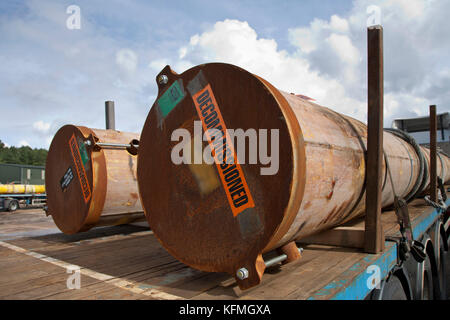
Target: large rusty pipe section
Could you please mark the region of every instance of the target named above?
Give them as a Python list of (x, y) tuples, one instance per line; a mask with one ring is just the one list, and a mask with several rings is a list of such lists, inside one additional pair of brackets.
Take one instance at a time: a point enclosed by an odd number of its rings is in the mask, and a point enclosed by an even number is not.
[[(269, 82), (238, 67), (229, 64), (211, 63), (194, 67), (181, 74), (176, 74), (167, 65), (157, 77), (159, 95), (149, 113), (141, 134), (138, 162), (138, 181), (141, 200), (150, 226), (161, 243), (174, 257), (193, 267), (204, 271), (225, 272), (235, 276), (237, 270), (246, 270), (249, 274), (237, 277), (240, 287), (245, 288), (258, 284), (265, 267), (261, 254), (307, 236), (343, 223), (365, 212), (365, 156), (367, 133), (365, 124), (299, 97), (276, 89)], [(238, 165), (224, 164), (188, 163), (174, 164), (170, 155), (180, 140), (172, 139), (175, 129), (186, 129), (192, 139), (199, 135), (193, 121), (201, 121), (204, 128), (256, 130), (267, 129), (272, 136), (278, 129), (278, 141), (268, 138), (267, 150), (271, 150), (273, 142), (278, 144), (279, 166), (276, 174), (262, 175), (261, 170), (269, 165), (259, 162), (255, 164), (243, 163)], [(384, 136), (384, 150), (387, 157), (397, 195), (410, 198), (424, 189), (424, 162), (416, 148), (400, 136), (385, 131)], [(394, 196), (385, 163), (383, 163), (382, 207), (393, 205)], [(211, 143), (219, 142), (231, 157), (233, 153), (224, 134)], [(445, 174), (444, 181), (450, 180), (450, 169), (448, 158), (444, 157), (441, 174)], [(245, 149), (247, 161), (251, 145), (247, 144)], [(209, 139), (199, 142), (205, 147), (210, 143)], [(246, 209), (240, 212), (239, 204)]]
[(138, 134), (111, 130), (93, 129), (81, 126), (65, 125), (58, 130), (51, 143), (46, 163), (45, 180), (47, 195), (47, 213), (51, 215), (55, 223), (62, 232), (69, 234), (86, 231), (95, 226), (116, 225), (145, 219), (138, 194), (136, 166), (138, 162), (136, 158), (138, 139)]
[[(436, 175), (441, 178), (444, 182), (448, 182), (450, 173), (450, 158), (445, 154), (441, 152), (437, 151), (436, 166)], [(430, 153), (430, 149), (422, 146), (420, 146), (426, 161), (426, 166), (431, 169)], [(429, 186), (430, 182), (431, 174), (428, 174), (425, 178), (424, 185), (427, 187), (423, 190), (425, 194), (429, 194)]]

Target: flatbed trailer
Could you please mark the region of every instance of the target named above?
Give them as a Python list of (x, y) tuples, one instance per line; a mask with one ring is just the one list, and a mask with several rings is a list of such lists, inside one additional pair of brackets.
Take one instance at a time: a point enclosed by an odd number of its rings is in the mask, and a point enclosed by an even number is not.
[(46, 193), (29, 193), (27, 194), (0, 194), (0, 212), (5, 210), (13, 212), (20, 208), (20, 205), (23, 205), (27, 207), (34, 206), (44, 206), (46, 203)]
[[(298, 260), (284, 265), (278, 264), (267, 269), (260, 285), (244, 291), (240, 290), (234, 278), (226, 274), (202, 272), (188, 267), (174, 258), (165, 250), (147, 227), (129, 225), (93, 229), (87, 232), (68, 236), (49, 228), (47, 235), (42, 235), (43, 224), (39, 224), (40, 236), (34, 231), (17, 235), (16, 231), (23, 230), (26, 225), (32, 229), (29, 218), (14, 221), (16, 228), (5, 233), (0, 225), (0, 299), (221, 299), (231, 300), (240, 299), (283, 299), (308, 299), (312, 300), (331, 299), (445, 299), (445, 262), (448, 258), (449, 220), (441, 211), (426, 204), (423, 199), (416, 199), (408, 205), (415, 239), (424, 244), (428, 259), (419, 264), (412, 257), (402, 262), (399, 257), (397, 242), (389, 240), (385, 242), (385, 250), (378, 254), (368, 254), (362, 249), (311, 243), (296, 243), (303, 248), (302, 257)], [(396, 215), (394, 211), (387, 211), (382, 214), (382, 227), (387, 238), (400, 236)], [(80, 289), (70, 289), (67, 283), (74, 270), (80, 270)], [(346, 228), (360, 229), (364, 227), (364, 218), (359, 218), (346, 224)], [(40, 219), (50, 220), (42, 214)], [(269, 260), (271, 252), (264, 257)], [(445, 204), (450, 205), (450, 198)]]

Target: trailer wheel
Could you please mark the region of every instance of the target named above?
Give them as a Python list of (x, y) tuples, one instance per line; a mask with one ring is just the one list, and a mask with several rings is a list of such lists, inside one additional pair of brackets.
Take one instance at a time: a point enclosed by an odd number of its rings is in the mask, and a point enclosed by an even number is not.
[(441, 294), (441, 298), (442, 300), (446, 300), (448, 296), (447, 291), (447, 285), (448, 287), (447, 278), (447, 264), (448, 256), (447, 258), (448, 253), (445, 249), (443, 242), (441, 240), (440, 249), (440, 255), (439, 278), (440, 290)]
[(19, 204), (17, 200), (11, 200), (9, 203), (8, 207), (8, 211), (13, 212), (15, 211), (19, 208)]
[(445, 256), (446, 264), (446, 295), (447, 299), (450, 299), (450, 252), (446, 252), (446, 258)]
[(389, 278), (384, 286), (382, 295), (381, 300), (407, 300), (407, 296), (405, 292), (402, 284), (400, 280), (396, 275), (392, 274)]
[(434, 298), (434, 293), (433, 279), (431, 263), (430, 259), (428, 254), (427, 253), (427, 257), (424, 262), (423, 277), (422, 296), (422, 300), (433, 300)]
[(447, 279), (447, 269), (446, 271), (447, 265), (447, 251), (443, 250), (443, 247), (441, 247), (441, 264), (439, 267), (439, 282), (441, 289), (441, 296), (442, 300), (447, 300), (447, 284), (448, 286)]

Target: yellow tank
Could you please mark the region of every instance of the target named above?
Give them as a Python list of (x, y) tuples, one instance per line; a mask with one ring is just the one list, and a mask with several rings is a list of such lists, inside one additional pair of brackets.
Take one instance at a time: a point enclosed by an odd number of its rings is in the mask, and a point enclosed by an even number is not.
[(45, 193), (45, 185), (35, 185), (13, 184), (0, 184), (0, 194), (17, 194), (38, 193)]

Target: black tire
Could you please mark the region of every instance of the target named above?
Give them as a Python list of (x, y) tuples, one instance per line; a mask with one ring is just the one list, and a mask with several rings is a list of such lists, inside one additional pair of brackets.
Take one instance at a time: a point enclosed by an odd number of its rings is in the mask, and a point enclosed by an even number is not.
[[(446, 252), (445, 251), (445, 256), (444, 258), (445, 262), (445, 266), (446, 292), (446, 300), (450, 300), (450, 250)], [(450, 249), (450, 238), (447, 239), (448, 247)]]
[(448, 296), (447, 291), (448, 291), (447, 287), (448, 285), (447, 280), (448, 256), (447, 258), (448, 253), (445, 249), (444, 243), (441, 240), (440, 249), (440, 254), (439, 277), (439, 281), (441, 297), (442, 300), (447, 300)]
[(434, 293), (433, 278), (431, 265), (431, 261), (428, 255), (425, 261), (424, 262), (423, 283), (422, 292), (422, 300), (433, 300), (434, 298)]
[(407, 300), (407, 296), (400, 280), (397, 276), (393, 275), (391, 275), (385, 285), (383, 289), (382, 297), (381, 300)]
[(446, 259), (446, 284), (447, 282), (446, 294), (447, 300), (450, 300), (450, 253), (448, 253)]
[(17, 210), (18, 208), (19, 210), (19, 204), (17, 200), (11, 200), (9, 203), (8, 207), (8, 211), (13, 212)]

